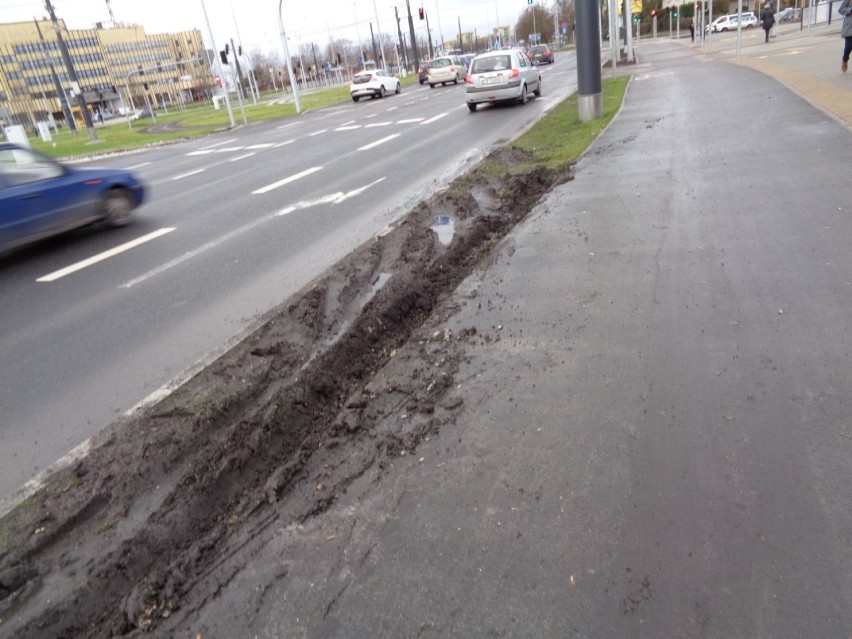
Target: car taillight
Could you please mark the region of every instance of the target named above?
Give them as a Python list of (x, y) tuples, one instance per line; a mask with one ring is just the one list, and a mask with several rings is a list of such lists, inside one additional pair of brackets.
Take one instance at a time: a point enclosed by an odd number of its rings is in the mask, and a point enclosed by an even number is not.
[(510, 73), (510, 78), (515, 78), (519, 76), (520, 75), (520, 71), (517, 69), (512, 69)]
[(472, 76), (473, 75), (467, 74), (465, 78), (465, 83), (468, 84), (473, 84), (474, 82)]

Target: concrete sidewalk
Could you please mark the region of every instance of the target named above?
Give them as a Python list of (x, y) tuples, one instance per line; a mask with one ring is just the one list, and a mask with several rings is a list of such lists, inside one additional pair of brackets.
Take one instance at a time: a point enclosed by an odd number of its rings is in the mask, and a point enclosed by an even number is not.
[(703, 43), (679, 42), (708, 56), (713, 56), (756, 69), (777, 79), (793, 91), (836, 119), (852, 128), (852, 73), (843, 73), (840, 68), (844, 40), (840, 36), (841, 20), (834, 20), (831, 25), (822, 25), (802, 29), (798, 23), (780, 25), (777, 34), (766, 44), (762, 29), (751, 29), (743, 32), (738, 57), (737, 50), (736, 33), (713, 34)]
[[(252, 560), (246, 569), (226, 556), (212, 578), (215, 597), (188, 602), (184, 612), (169, 620), (171, 636), (345, 637), (766, 638), (848, 637), (852, 622), (852, 433), (848, 407), (852, 400), (852, 265), (848, 162), (852, 137), (848, 127), (814, 108), (821, 89), (830, 105), (848, 77), (830, 78), (840, 39), (812, 37), (765, 45), (767, 59), (756, 45), (733, 66), (729, 49), (644, 41), (622, 110), (575, 166), (575, 179), (553, 190), (496, 251), (486, 268), (466, 280), (423, 332), (443, 335), (460, 364), (452, 386), (462, 399), (456, 419), (392, 463), (358, 477), (335, 506), (298, 526), (266, 529), (249, 547), (234, 550)], [(808, 103), (751, 64), (814, 76)], [(393, 358), (375, 381), (376, 388), (391, 387), (407, 366), (404, 354)], [(389, 428), (407, 422), (406, 402), (382, 418)]]

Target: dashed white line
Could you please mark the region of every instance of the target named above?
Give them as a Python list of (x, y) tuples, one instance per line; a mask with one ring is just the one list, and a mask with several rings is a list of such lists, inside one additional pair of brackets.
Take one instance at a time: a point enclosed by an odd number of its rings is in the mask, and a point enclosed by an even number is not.
[(448, 111), (443, 113), (439, 114), (421, 122), (420, 124), (423, 125), (432, 123), (448, 115)]
[(372, 128), (388, 126), (392, 124), (392, 122), (380, 122), (376, 123), (373, 123), (367, 124), (365, 128)]
[(127, 166), (127, 170), (134, 170), (147, 166), (151, 164), (151, 162), (144, 162), (139, 164), (128, 167)]
[(334, 131), (344, 131), (360, 129), (362, 125), (350, 125), (346, 126), (341, 126), (337, 128), (334, 129)]
[(387, 142), (399, 136), (401, 134), (392, 134), (374, 142), (356, 149), (360, 151), (368, 150)]
[(254, 194), (263, 194), (287, 184), (307, 176), (315, 172), (322, 170), (323, 167), (313, 167), (303, 171), (256, 190), (251, 193)]
[(328, 129), (322, 129), (309, 134), (308, 138), (309, 137), (313, 137), (324, 133), (328, 131)]
[(389, 111), (387, 112), (392, 111), (398, 108), (397, 106), (392, 106), (394, 107), (390, 107), (386, 110)]
[(274, 145), (274, 148), (279, 148), (290, 144), (296, 141), (293, 139), (291, 139)]
[(215, 150), (211, 149), (207, 149), (209, 150), (202, 150), (194, 151), (186, 153), (187, 156), (199, 156), (204, 155), (211, 154), (215, 152)]
[(260, 144), (255, 144), (244, 147), (248, 150), (261, 149), (269, 148), (275, 145), (273, 144), (275, 143), (262, 143)]
[(237, 138), (231, 138), (233, 139), (229, 139), (221, 141), (202, 147), (202, 149), (210, 149), (227, 144), (229, 144), (237, 140), (235, 139)]
[(296, 122), (292, 122), (287, 124), (276, 127), (278, 129), (284, 129), (289, 128), (296, 125), (298, 123)]
[(172, 180), (178, 180), (198, 174), (204, 172), (205, 169), (196, 169), (196, 170), (176, 176), (173, 177)]
[(235, 162), (256, 155), (256, 153), (252, 152), (250, 153), (244, 154), (236, 157), (229, 160), (231, 162)]
[(225, 153), (239, 151), (244, 149), (244, 147), (242, 146), (235, 146), (233, 147), (229, 147), (219, 148), (214, 151), (217, 153)]
[(403, 124), (416, 123), (420, 122), (424, 120), (424, 118), (420, 117), (421, 118), (417, 118), (405, 119), (397, 121), (397, 124)]
[(351, 120), (341, 124), (340, 126), (346, 126), (351, 125), (355, 123), (355, 120)]
[(175, 230), (175, 227), (166, 227), (153, 232), (104, 252), (51, 273), (37, 279), (36, 282), (51, 282), (76, 272), (97, 263), (140, 245), (150, 241)]

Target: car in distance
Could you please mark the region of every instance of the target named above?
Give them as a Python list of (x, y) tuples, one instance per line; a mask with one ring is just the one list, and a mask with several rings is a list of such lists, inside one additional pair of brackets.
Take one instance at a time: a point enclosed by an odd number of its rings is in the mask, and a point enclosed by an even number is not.
[(399, 94), (401, 91), (401, 85), (400, 80), (384, 69), (369, 70), (362, 71), (355, 74), (350, 82), (350, 94), (353, 101), (358, 102), (361, 97), (368, 96), (372, 98), (377, 97), (382, 98), (388, 93), (394, 93)]
[(458, 56), (443, 56), (434, 59), (429, 70), (427, 80), (432, 89), (438, 84), (445, 85), (450, 82), (457, 84), (465, 79), (468, 70)]
[(548, 45), (533, 45), (529, 51), (530, 57), (536, 62), (540, 64), (547, 63), (552, 64), (554, 61), (554, 54)]
[(525, 52), (515, 49), (493, 51), (479, 55), (473, 59), (469, 72), (465, 79), (466, 104), (471, 112), (475, 112), (479, 104), (515, 101), (525, 104), (528, 99), (528, 93), (531, 92), (537, 97), (541, 96), (541, 76), (537, 64), (531, 61)]
[(0, 253), (80, 227), (102, 221), (107, 225), (115, 227), (126, 225), (131, 221), (131, 211), (144, 202), (145, 186), (128, 170), (109, 168), (79, 168), (71, 167), (34, 151), (11, 143), (0, 143), (0, 244)]
[[(719, 32), (723, 32), (737, 29), (739, 14), (727, 14), (714, 19), (713, 22), (705, 27), (705, 33)], [(742, 12), (742, 29), (753, 27), (758, 24), (758, 19), (754, 12)]]
[(758, 25), (759, 21), (757, 17), (754, 13), (743, 13), (740, 22), (742, 29), (752, 28)]
[(802, 10), (798, 8), (790, 7), (782, 10), (775, 16), (778, 23), (801, 21), (801, 16)]
[(422, 85), (427, 81), (428, 77), (428, 73), (431, 63), (432, 62), (426, 61), (422, 61), (418, 69), (418, 80), (420, 85)]

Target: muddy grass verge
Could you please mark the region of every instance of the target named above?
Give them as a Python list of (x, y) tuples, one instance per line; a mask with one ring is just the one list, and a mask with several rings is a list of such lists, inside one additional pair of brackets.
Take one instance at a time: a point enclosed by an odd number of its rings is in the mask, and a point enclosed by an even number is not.
[[(570, 170), (541, 169), (524, 151), (504, 149), (492, 153), (483, 165), (415, 208), (384, 235), (371, 240), (281, 306), (260, 328), (161, 402), (119, 422), (100, 435), (87, 459), (53, 477), (47, 487), (0, 521), (0, 634), (19, 637), (96, 637), (129, 635), (155, 630), (187, 604), (188, 598), (232, 546), (273, 522), (281, 526), (302, 523), (333, 505), (342, 491), (369, 466), (381, 467), (391, 458), (415, 450), (421, 439), (450, 422), (462, 400), (453, 395), (454, 341), (472, 339), (475, 335), (423, 334), (423, 325), (433, 312), (553, 186), (570, 178)], [(404, 351), (406, 374), (376, 388), (375, 374)], [(320, 451), (339, 450), (340, 465), (318, 478), (309, 461)], [(405, 419), (397, 430), (377, 427), (383, 414), (402, 409)], [(359, 463), (347, 463), (347, 448), (359, 448)]]

